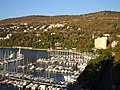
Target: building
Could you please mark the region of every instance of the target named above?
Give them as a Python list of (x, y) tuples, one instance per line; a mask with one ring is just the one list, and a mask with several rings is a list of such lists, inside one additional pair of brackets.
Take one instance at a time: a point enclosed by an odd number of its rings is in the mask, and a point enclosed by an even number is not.
[(1, 40), (9, 39), (12, 35), (11, 32), (9, 35), (8, 33), (6, 37), (0, 37), (0, 41)]
[(99, 38), (95, 39), (95, 42), (94, 42), (96, 50), (97, 49), (107, 49), (107, 37), (97, 37)]
[(103, 34), (103, 36), (108, 37), (110, 37), (110, 34)]
[(118, 43), (120, 41), (114, 41), (111, 43), (111, 47), (115, 47)]

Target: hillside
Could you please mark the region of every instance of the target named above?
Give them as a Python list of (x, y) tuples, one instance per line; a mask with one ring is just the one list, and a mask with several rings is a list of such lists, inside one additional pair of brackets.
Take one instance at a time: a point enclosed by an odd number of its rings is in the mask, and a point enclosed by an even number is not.
[[(19, 46), (26, 47), (30, 47), (44, 49), (52, 48), (59, 49), (71, 49), (75, 48), (80, 50), (83, 51), (91, 51), (94, 46), (94, 39), (103, 35), (104, 34), (110, 34), (110, 36), (108, 39), (109, 44), (113, 41), (119, 41), (116, 47), (112, 48), (109, 48), (109, 50), (104, 50), (98, 51), (102, 54), (101, 55), (95, 59), (89, 61), (88, 65), (83, 72), (79, 77), (77, 80), (77, 82), (72, 85), (71, 86), (69, 90), (80, 90), (81, 86), (83, 88), (90, 88), (90, 90), (94, 90), (92, 89), (99, 90), (107, 89), (109, 90), (110, 88), (111, 83), (112, 83), (117, 86), (116, 87), (120, 86), (120, 76), (119, 78), (120, 72), (120, 43), (120, 12), (106, 11), (101, 11), (103, 12), (99, 12), (81, 15), (73, 15), (53, 16), (30, 16), (1, 20), (0, 23), (0, 46), (7, 47)], [(114, 57), (111, 56), (114, 55)], [(108, 74), (111, 73), (111, 75)], [(103, 87), (105, 86), (106, 88)]]
[(108, 33), (112, 35), (110, 36), (114, 36), (111, 40), (110, 38), (111, 42), (115, 37), (115, 35), (120, 34), (120, 12), (104, 11), (100, 12), (99, 12), (81, 15), (75, 15), (51, 16), (30, 16), (15, 18), (8, 19), (2, 20), (0, 22), (0, 37), (7, 37), (5, 36), (9, 33), (13, 34), (12, 35), (9, 39), (1, 40), (0, 46), (22, 46), (40, 48), (47, 48), (52, 47), (54, 48), (60, 46), (58, 47), (62, 47), (62, 49), (68, 48), (69, 49), (74, 48), (76, 47), (77, 49), (86, 48), (86, 47), (89, 49), (93, 47), (93, 39), (91, 38), (94, 33), (95, 37), (103, 35), (104, 33)]

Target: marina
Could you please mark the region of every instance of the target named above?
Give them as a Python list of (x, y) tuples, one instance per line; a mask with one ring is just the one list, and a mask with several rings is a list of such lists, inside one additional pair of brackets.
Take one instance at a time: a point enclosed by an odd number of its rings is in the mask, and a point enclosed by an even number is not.
[[(89, 53), (85, 52), (84, 53), (76, 50), (63, 50), (65, 51), (59, 50), (55, 50), (39, 51), (35, 51), (37, 52), (30, 50), (26, 51), (28, 54), (28, 52), (32, 52), (31, 55), (29, 53), (29, 57), (24, 51), (25, 50), (20, 48), (18, 49), (11, 49), (9, 48), (2, 50), (4, 48), (1, 48), (0, 51), (0, 77), (2, 78), (0, 81), (0, 87), (4, 85), (16, 87), (22, 90), (22, 89), (39, 90), (66, 90), (68, 84), (76, 82), (76, 81), (79, 76), (83, 71), (87, 65), (87, 63), (90, 59), (95, 58), (95, 56)], [(34, 57), (32, 58), (28, 58), (31, 57)], [(17, 88), (16, 90), (18, 90)]]

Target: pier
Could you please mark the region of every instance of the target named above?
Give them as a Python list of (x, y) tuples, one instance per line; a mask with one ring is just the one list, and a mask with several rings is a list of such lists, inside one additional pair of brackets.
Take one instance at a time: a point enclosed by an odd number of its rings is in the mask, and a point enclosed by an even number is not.
[[(34, 78), (33, 80), (33, 77), (29, 78), (26, 77), (29, 75), (22, 75), (21, 77), (19, 73), (19, 76), (17, 72), (17, 74), (11, 73), (2, 72), (1, 71), (0, 76), (4, 79), (0, 81), (0, 85), (11, 85), (23, 88), (23, 87), (26, 88), (27, 88), (30, 83), (34, 84), (35, 86), (35, 84), (39, 85), (43, 85), (55, 87), (62, 88), (66, 88), (66, 84), (64, 83), (55, 83), (54, 80), (50, 81), (52, 79), (47, 79), (47, 80), (43, 78), (45, 80), (40, 81), (42, 80), (37, 80), (40, 78), (36, 79)], [(20, 87), (20, 83), (18, 82), (23, 82), (21, 85)], [(26, 83), (25, 85), (23, 84)], [(16, 76), (18, 77), (15, 77)]]

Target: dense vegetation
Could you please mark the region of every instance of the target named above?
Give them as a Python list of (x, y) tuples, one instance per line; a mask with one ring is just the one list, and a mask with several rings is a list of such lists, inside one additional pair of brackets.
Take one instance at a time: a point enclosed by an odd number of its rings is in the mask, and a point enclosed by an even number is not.
[[(92, 35), (94, 34), (95, 38), (102, 35), (106, 33), (109, 33), (111, 36), (119, 35), (120, 33), (120, 14), (119, 12), (103, 11), (104, 12), (100, 12), (82, 15), (70, 16), (30, 16), (17, 18), (2, 20), (0, 22), (0, 37), (5, 37), (8, 33), (12, 33), (12, 36), (8, 39), (4, 40), (0, 40), (0, 46), (8, 46), (6, 47), (19, 46), (29, 47), (40, 48), (44, 48), (46, 49), (50, 47), (54, 48), (58, 47), (62, 47), (62, 49), (73, 49), (71, 48), (84, 49), (89, 50), (94, 47)], [(58, 24), (62, 24), (65, 26), (61, 27), (56, 27), (48, 28), (51, 24), (55, 24), (54, 25)], [(112, 36), (111, 38), (111, 42), (114, 40)]]

